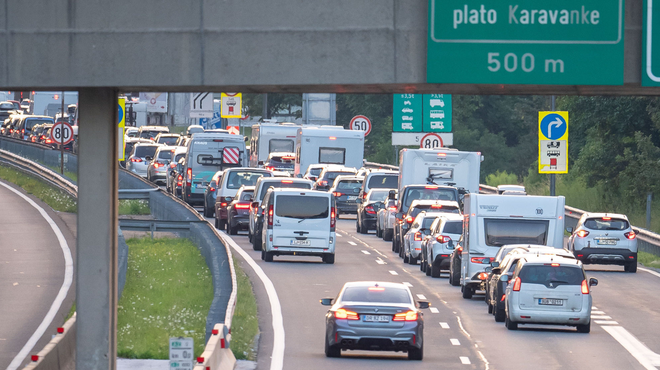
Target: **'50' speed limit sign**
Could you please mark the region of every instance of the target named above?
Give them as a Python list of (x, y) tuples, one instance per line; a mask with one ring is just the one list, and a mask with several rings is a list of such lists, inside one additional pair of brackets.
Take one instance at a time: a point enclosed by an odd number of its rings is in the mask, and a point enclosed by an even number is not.
[(358, 116), (353, 117), (350, 122), (350, 129), (352, 130), (361, 131), (365, 131), (364, 135), (365, 137), (370, 133), (372, 126), (371, 121), (367, 117), (362, 115), (358, 115)]
[(55, 123), (51, 129), (51, 137), (56, 144), (66, 145), (71, 142), (74, 138), (74, 133), (72, 127), (69, 123), (60, 121), (60, 122)]

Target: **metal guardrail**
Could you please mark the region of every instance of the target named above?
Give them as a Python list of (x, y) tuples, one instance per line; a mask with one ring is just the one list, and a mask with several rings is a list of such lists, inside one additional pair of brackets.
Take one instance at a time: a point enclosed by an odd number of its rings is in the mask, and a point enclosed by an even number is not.
[(43, 149), (53, 149), (53, 147), (52, 146), (40, 143), (35, 143), (28, 141), (14, 138), (6, 136), (1, 136), (2, 140), (5, 140), (10, 142), (17, 143), (28, 146), (33, 147), (35, 147)]
[(0, 150), (0, 161), (17, 169), (25, 173), (35, 176), (57, 188), (62, 189), (70, 195), (77, 198), (78, 187), (74, 184), (60, 175), (46, 167), (12, 153), (5, 150)]
[(157, 188), (153, 188), (149, 189), (118, 189), (118, 197), (120, 200), (129, 199), (150, 199), (150, 193), (155, 192), (160, 190)]
[(363, 167), (371, 169), (383, 169), (397, 171), (399, 170), (399, 167), (397, 166), (386, 164), (382, 164), (371, 162), (364, 161), (363, 163)]

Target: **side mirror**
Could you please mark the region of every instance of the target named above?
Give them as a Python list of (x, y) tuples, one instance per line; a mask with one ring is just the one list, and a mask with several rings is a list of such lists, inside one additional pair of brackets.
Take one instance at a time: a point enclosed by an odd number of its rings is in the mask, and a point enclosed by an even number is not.
[(506, 275), (502, 275), (500, 278), (500, 281), (503, 282), (508, 282), (509, 280), (509, 276), (505, 274)]
[(500, 263), (496, 261), (495, 262), (491, 262), (491, 266), (494, 268), (498, 268), (500, 265)]
[(430, 307), (430, 303), (427, 301), (418, 301), (417, 304), (418, 304), (418, 308), (423, 309), (428, 309)]
[(635, 234), (640, 234), (640, 230), (638, 229), (634, 229), (633, 227), (633, 232), (634, 230)]
[(492, 268), (491, 272), (494, 274), (499, 274), (501, 273), (501, 269), (497, 267), (493, 267), (495, 268)]
[(395, 198), (396, 200), (396, 194), (395, 190), (390, 190), (388, 194), (388, 199), (394, 200)]
[(257, 208), (259, 206), (259, 202), (255, 202), (257, 201), (251, 203), (251, 208)]
[(572, 234), (574, 229), (571, 227), (567, 227), (566, 230), (569, 234)]
[(321, 300), (320, 298), (320, 303), (325, 306), (331, 306), (333, 304), (334, 298), (322, 298)]
[(403, 217), (403, 213), (401, 212), (397, 212), (395, 216), (398, 219), (402, 219)]
[(590, 278), (589, 281), (589, 286), (597, 286), (598, 284), (598, 280), (595, 278)]

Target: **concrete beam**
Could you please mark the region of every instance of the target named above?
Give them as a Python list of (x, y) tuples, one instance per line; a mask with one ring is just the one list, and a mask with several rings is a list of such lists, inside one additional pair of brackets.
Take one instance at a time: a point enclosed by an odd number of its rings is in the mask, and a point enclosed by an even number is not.
[(77, 319), (76, 370), (114, 370), (116, 365), (117, 274), (118, 270), (117, 228), (118, 218), (117, 111), (117, 91), (110, 88), (87, 88), (79, 90), (80, 116), (78, 170), (77, 280), (76, 285)]

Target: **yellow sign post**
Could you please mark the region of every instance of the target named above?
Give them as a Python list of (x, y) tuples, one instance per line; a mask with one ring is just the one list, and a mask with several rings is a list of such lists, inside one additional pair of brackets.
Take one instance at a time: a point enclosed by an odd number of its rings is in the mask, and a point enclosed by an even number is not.
[(124, 138), (125, 120), (125, 98), (119, 98), (118, 101), (118, 158), (121, 162), (125, 160)]
[(569, 121), (568, 112), (564, 111), (547, 111), (545, 112), (539, 112), (539, 157), (538, 161), (540, 174), (562, 174), (568, 172), (568, 125)]

